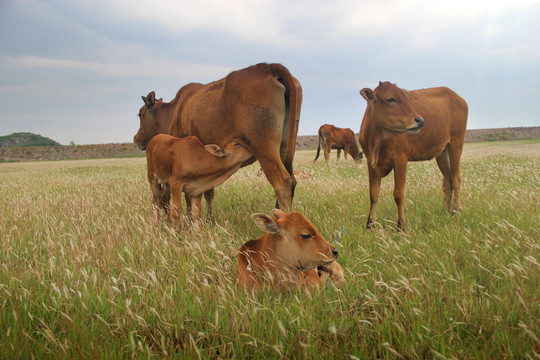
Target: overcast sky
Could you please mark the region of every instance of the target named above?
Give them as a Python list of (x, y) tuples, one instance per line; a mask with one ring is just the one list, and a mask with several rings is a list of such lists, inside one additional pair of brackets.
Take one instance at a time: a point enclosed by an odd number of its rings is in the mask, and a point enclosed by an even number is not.
[(358, 132), (366, 104), (358, 91), (365, 87), (375, 88), (380, 80), (393, 82), (402, 88), (413, 89), (445, 85), (464, 97), (469, 105), (468, 129), (540, 125), (540, 1), (412, 0), (300, 0), (296, 1), (276, 0), (155, 0), (151, 1), (119, 0), (68, 0), (62, 1), (0, 0), (0, 136), (23, 131), (37, 133), (65, 144), (72, 142), (78, 144), (132, 142), (139, 125), (137, 114), (143, 104), (141, 97), (153, 90), (166, 101), (170, 101), (182, 85), (191, 82), (207, 83), (224, 77), (231, 71), (262, 62), (280, 62), (302, 83), (304, 94), (299, 135), (315, 135), (320, 125), (328, 123)]

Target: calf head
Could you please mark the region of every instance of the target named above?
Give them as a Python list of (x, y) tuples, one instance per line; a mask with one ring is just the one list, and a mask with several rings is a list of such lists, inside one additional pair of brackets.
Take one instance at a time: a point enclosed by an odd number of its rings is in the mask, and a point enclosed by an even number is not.
[(211, 154), (217, 157), (222, 158), (227, 158), (227, 161), (231, 163), (241, 163), (245, 161), (253, 156), (246, 148), (236, 141), (229, 141), (222, 150), (218, 145), (214, 144), (209, 144), (204, 146), (205, 150)]
[(144, 104), (141, 108), (138, 115), (140, 119), (140, 127), (137, 133), (134, 137), (134, 143), (138, 145), (139, 149), (145, 150), (152, 137), (160, 133), (168, 133), (170, 123), (171, 119), (168, 113), (164, 113), (161, 109), (163, 105), (162, 99), (155, 99), (155, 92), (151, 91), (146, 97), (142, 96)]
[(424, 121), (415, 111), (410, 104), (406, 92), (395, 85), (388, 82), (379, 82), (379, 86), (373, 90), (366, 88), (362, 89), (360, 93), (368, 103), (368, 109), (370, 113), (371, 120), (375, 126), (389, 133), (386, 137), (394, 136), (390, 133), (402, 133), (406, 132), (410, 134), (417, 133), (424, 126)]
[(297, 212), (293, 212), (285, 213), (279, 209), (274, 209), (271, 216), (263, 214), (253, 214), (252, 218), (257, 225), (270, 236), (275, 243), (275, 255), (289, 266), (300, 271), (311, 269), (332, 263), (337, 259), (338, 253), (337, 249), (326, 240), (306, 217)]

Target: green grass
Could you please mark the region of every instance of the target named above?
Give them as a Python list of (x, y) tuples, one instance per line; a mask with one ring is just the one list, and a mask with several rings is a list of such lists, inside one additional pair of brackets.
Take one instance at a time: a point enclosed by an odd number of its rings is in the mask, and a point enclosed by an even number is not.
[(434, 161), (409, 164), (406, 192), (407, 233), (397, 233), (393, 226), (398, 214), (392, 196), (393, 176), (383, 179), (378, 211), (379, 227), (372, 232), (364, 229), (369, 202), (366, 166), (350, 161), (312, 162), (316, 151), (297, 152), (295, 168), (313, 175), (309, 179), (300, 178), (292, 208), (310, 217), (329, 241), (339, 238), (340, 262), (345, 270), (347, 283), (339, 288), (330, 285), (311, 292), (300, 290), (281, 293), (269, 289), (253, 295), (235, 287), (236, 251), (246, 241), (261, 235), (249, 214), (256, 212), (270, 212), (275, 202), (274, 192), (263, 177), (257, 176), (258, 164), (242, 169), (216, 191), (214, 223), (203, 222), (200, 234), (174, 232), (167, 224), (154, 225), (150, 192), (146, 183), (144, 158), (5, 164), (0, 165), (0, 358), (247, 358), (322, 358), (327, 359), (414, 358), (537, 358), (540, 353), (540, 243), (540, 141), (530, 140), (466, 144), (462, 161), (462, 213), (450, 217), (443, 208), (440, 174)]

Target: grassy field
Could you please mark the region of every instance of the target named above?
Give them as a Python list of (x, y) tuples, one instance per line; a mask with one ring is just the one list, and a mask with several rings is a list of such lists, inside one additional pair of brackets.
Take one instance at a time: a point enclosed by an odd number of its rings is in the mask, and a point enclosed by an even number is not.
[(339, 288), (330, 285), (310, 293), (305, 291), (247, 293), (235, 286), (237, 248), (261, 233), (249, 217), (253, 212), (270, 212), (276, 200), (269, 184), (257, 174), (257, 164), (242, 169), (217, 190), (215, 204), (216, 223), (203, 222), (200, 234), (176, 233), (166, 225), (154, 226), (144, 158), (0, 164), (0, 358), (12, 359), (49, 358), (176, 358), (245, 359), (287, 358), (362, 359), (375, 358), (538, 359), (540, 355), (540, 140), (523, 141), (466, 144), (462, 161), (462, 213), (451, 218), (443, 209), (440, 174), (434, 161), (409, 164), (406, 192), (407, 231), (403, 234), (393, 230), (397, 212), (392, 196), (393, 176), (383, 179), (378, 216), (380, 224), (374, 232), (364, 229), (369, 203), (366, 165), (342, 161), (326, 166), (323, 161), (312, 163), (316, 151), (298, 151), (294, 167), (311, 175), (300, 178), (292, 208), (305, 214), (330, 241), (336, 241), (347, 282)]

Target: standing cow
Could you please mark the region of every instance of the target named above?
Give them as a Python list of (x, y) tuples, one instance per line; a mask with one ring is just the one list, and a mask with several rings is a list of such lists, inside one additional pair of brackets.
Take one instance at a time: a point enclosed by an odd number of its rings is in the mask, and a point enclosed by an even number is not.
[[(222, 147), (233, 139), (240, 139), (252, 156), (242, 164), (248, 165), (258, 160), (265, 175), (273, 187), (277, 198), (278, 207), (286, 211), (290, 211), (296, 182), (293, 172), (293, 161), (295, 150), (302, 98), (302, 92), (300, 84), (285, 67), (279, 64), (266, 64), (262, 63), (231, 73), (223, 79), (205, 85), (194, 83), (186, 85), (179, 90), (174, 100), (169, 103), (154, 100), (156, 95), (152, 92), (144, 99), (145, 105), (139, 110), (140, 128), (133, 141), (143, 150), (152, 137), (159, 133), (168, 133), (177, 137), (196, 136), (205, 144), (212, 143)], [(205, 194), (210, 210), (212, 196)]]
[(319, 141), (316, 155), (314, 162), (318, 159), (320, 153), (321, 145), (322, 144), (325, 159), (328, 164), (331, 149), (337, 149), (337, 159), (339, 162), (341, 150), (344, 150), (344, 157), (347, 158), (348, 153), (355, 161), (360, 162), (363, 155), (359, 150), (353, 131), (349, 128), (340, 128), (326, 123), (319, 128), (318, 135)]
[[(443, 189), (445, 203), (448, 211), (459, 211), (460, 170), (459, 166), (465, 135), (468, 112), (468, 106), (464, 99), (448, 88), (441, 87), (409, 91), (405, 91), (388, 82), (380, 82), (375, 91), (365, 87), (360, 92), (367, 102), (367, 106), (359, 133), (359, 140), (367, 159), (369, 176), (370, 208), (367, 224), (367, 228), (372, 228), (376, 219), (375, 211), (382, 177), (386, 177), (394, 169), (394, 197), (398, 210), (397, 228), (401, 230), (405, 226), (404, 209), (404, 196), (407, 162), (429, 160), (435, 157), (439, 168), (443, 176)], [(452, 197), (454, 201), (452, 208)]]

